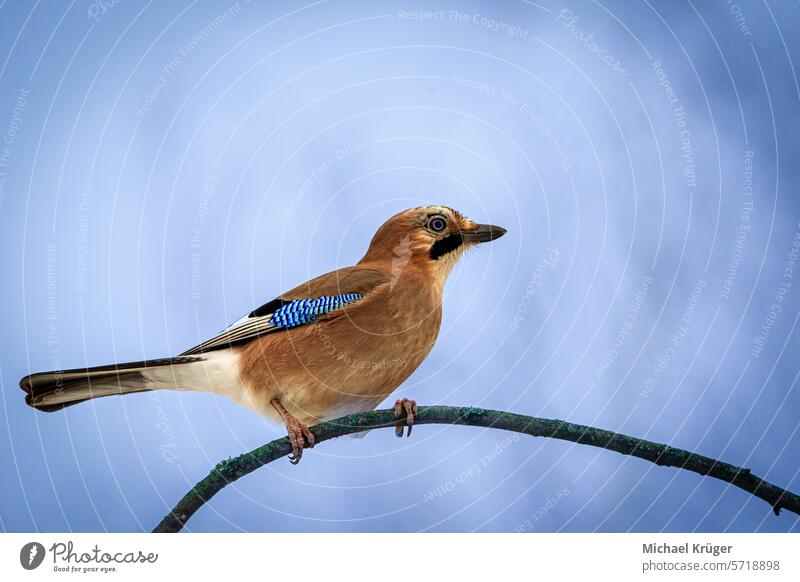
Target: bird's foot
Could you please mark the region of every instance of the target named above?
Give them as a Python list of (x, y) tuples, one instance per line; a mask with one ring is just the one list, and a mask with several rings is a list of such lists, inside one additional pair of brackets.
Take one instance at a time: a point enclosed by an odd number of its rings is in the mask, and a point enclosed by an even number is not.
[(307, 426), (296, 419), (290, 416), (286, 423), (287, 432), (290, 440), (293, 452), (288, 458), (292, 464), (298, 464), (302, 456), (304, 448), (313, 448), (315, 443), (315, 438)]
[[(405, 398), (397, 400), (394, 406), (394, 415), (397, 420), (395, 427), (395, 433), (397, 437), (402, 438), (404, 431), (404, 427), (408, 426), (407, 436), (410, 437), (412, 430), (415, 416), (417, 412), (417, 405), (415, 401)], [(405, 416), (405, 420), (401, 420), (403, 416)]]
[(289, 413), (278, 399), (271, 400), (271, 404), (280, 415), (286, 427), (288, 436), (292, 447), (292, 454), (287, 457), (293, 465), (299, 463), (303, 453), (304, 448), (313, 448), (315, 441), (314, 436), (306, 425), (302, 423)]

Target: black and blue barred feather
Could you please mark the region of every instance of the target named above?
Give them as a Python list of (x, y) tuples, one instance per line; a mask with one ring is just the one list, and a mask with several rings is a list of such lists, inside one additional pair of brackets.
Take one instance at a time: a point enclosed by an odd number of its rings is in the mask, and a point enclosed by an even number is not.
[(301, 299), (292, 301), (277, 309), (270, 318), (270, 322), (277, 327), (290, 328), (313, 322), (319, 316), (362, 298), (364, 294), (358, 293), (351, 293), (332, 296), (324, 296), (314, 299)]
[(216, 336), (183, 353), (182, 356), (199, 354), (214, 350), (227, 348), (250, 341), (264, 334), (292, 328), (314, 322), (318, 317), (328, 313), (363, 298), (363, 293), (352, 293), (330, 296), (324, 296), (314, 299), (301, 299), (289, 301), (280, 300), (272, 303), (278, 307), (270, 313), (254, 316), (253, 313), (237, 322)]

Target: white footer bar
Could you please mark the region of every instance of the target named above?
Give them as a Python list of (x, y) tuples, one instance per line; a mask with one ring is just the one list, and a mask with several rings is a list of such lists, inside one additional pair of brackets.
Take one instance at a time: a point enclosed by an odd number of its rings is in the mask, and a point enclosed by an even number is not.
[(790, 534), (253, 534), (0, 534), (0, 580), (168, 580), (208, 580), (210, 576), (225, 576), (217, 582), (285, 579), (286, 575), (324, 582), (366, 580), (413, 582), (417, 580), (452, 580), (465, 575), (471, 580), (531, 580), (563, 579), (612, 580), (800, 580), (800, 536)]

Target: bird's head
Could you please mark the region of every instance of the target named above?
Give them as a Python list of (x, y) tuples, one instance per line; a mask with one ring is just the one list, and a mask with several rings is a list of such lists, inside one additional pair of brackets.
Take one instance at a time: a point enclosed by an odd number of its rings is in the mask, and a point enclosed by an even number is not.
[(388, 267), (392, 273), (398, 273), (408, 267), (423, 270), (443, 282), (465, 250), (478, 244), (490, 241), (503, 236), (507, 231), (502, 227), (476, 223), (451, 208), (433, 205), (408, 209), (393, 216), (380, 227), (372, 239), (369, 249), (360, 263), (383, 264), (384, 268)]

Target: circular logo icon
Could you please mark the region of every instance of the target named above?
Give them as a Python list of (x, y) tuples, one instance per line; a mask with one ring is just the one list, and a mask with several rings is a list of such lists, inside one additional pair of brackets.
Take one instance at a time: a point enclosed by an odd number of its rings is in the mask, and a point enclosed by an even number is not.
[(45, 549), (43, 545), (37, 542), (29, 542), (23, 546), (20, 552), (20, 562), (23, 568), (27, 570), (33, 570), (40, 566), (45, 557)]

